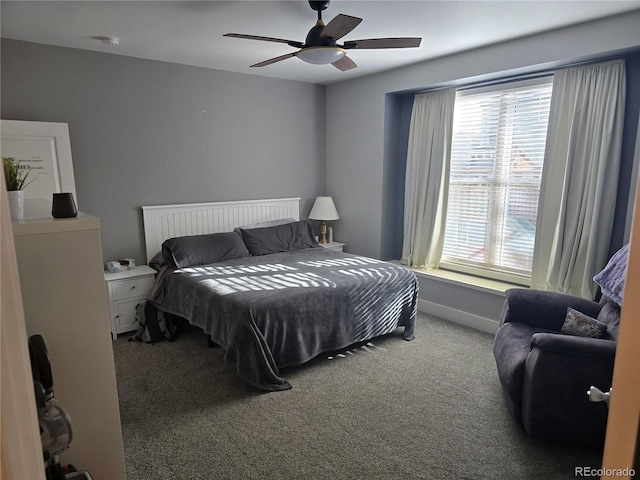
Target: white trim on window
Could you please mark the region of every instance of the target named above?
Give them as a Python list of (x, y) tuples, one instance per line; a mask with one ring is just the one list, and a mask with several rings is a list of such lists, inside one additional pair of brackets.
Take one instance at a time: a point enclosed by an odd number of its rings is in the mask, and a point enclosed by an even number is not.
[(524, 285), (528, 285), (531, 274), (540, 183), (542, 172), (553, 77), (549, 76), (458, 91), (454, 113), (454, 129), (449, 172), (449, 186), (444, 247), (440, 266), (455, 271)]

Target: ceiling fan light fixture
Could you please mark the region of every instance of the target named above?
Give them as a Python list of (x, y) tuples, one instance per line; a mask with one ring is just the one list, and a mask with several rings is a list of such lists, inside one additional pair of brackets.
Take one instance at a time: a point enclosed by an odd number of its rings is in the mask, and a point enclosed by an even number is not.
[(330, 64), (339, 60), (345, 56), (346, 50), (338, 47), (326, 46), (321, 46), (317, 47), (309, 47), (303, 49), (296, 54), (297, 57), (306, 62), (311, 64), (320, 65)]

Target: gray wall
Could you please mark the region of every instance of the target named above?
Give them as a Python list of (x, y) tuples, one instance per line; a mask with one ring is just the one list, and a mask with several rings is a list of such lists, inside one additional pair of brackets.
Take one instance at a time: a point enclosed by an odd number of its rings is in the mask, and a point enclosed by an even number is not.
[(316, 196), (324, 194), (326, 185), (325, 153), (325, 87), (305, 83), (273, 79), (114, 55), (1, 39), (1, 115), (3, 119), (69, 123), (69, 127), (79, 210), (100, 218), (104, 259), (135, 258), (139, 264), (145, 261), (140, 206), (146, 205), (286, 197), (302, 197), (301, 216), (306, 217)]

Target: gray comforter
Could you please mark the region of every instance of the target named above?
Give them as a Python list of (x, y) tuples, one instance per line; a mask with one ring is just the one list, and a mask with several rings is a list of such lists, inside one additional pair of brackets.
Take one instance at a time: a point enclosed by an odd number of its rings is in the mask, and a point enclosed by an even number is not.
[(417, 302), (418, 284), (415, 275), (404, 267), (381, 261), (321, 248), (312, 248), (283, 253), (241, 258), (208, 265), (178, 269), (159, 275), (159, 282), (150, 301), (161, 310), (185, 318), (193, 325), (200, 327), (216, 343), (226, 349), (225, 359), (235, 365), (240, 378), (252, 385), (269, 391), (290, 389), (290, 385), (279, 373), (280, 368), (304, 363), (321, 353), (338, 349), (394, 331), (399, 326), (404, 326), (403, 339), (413, 340)]

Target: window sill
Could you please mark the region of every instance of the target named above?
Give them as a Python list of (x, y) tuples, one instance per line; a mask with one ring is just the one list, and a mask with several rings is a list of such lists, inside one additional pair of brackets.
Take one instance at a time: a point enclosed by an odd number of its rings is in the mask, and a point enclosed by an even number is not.
[[(504, 303), (506, 289), (514, 288), (527, 288), (517, 284), (488, 279), (442, 269), (423, 269), (404, 266), (416, 274), (419, 281), (425, 279), (424, 292), (421, 284), (417, 310), (428, 314), (491, 334), (495, 334), (499, 326), (500, 313)], [(401, 265), (400, 261), (396, 260), (392, 262)]]
[(440, 269), (430, 269), (407, 267), (419, 276), (436, 279), (444, 282), (462, 286), (484, 292), (503, 295), (506, 290), (512, 288), (527, 288), (518, 284), (493, 280), (466, 274)]

